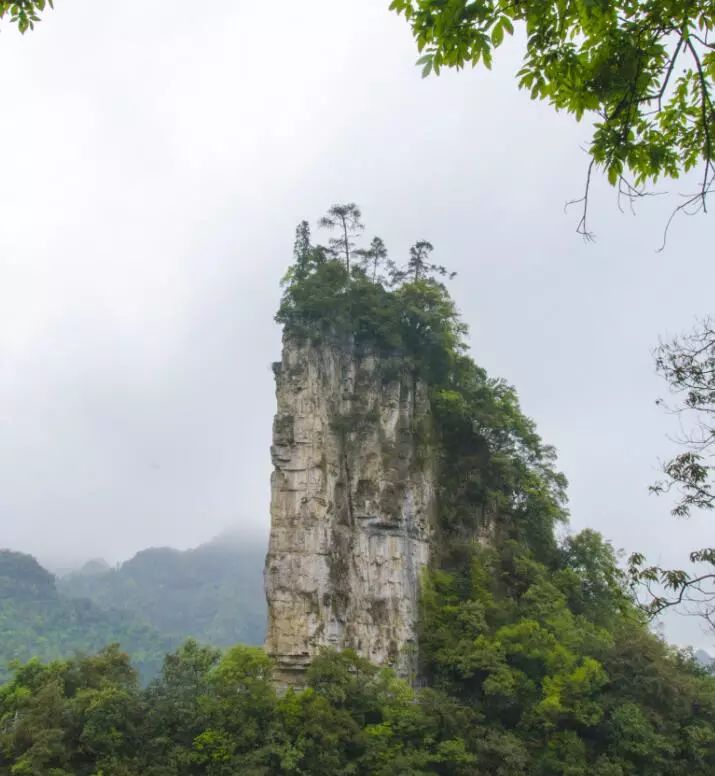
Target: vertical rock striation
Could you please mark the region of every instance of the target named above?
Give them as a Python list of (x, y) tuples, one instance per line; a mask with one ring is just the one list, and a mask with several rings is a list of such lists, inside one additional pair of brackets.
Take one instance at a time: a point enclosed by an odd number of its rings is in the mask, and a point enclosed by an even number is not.
[(418, 602), (421, 571), (428, 562), (435, 509), (435, 473), (429, 450), (431, 423), (426, 386), (395, 358), (378, 358), (370, 354), (357, 355), (351, 345), (301, 343), (285, 338), (282, 361), (275, 365), (278, 405), (273, 427), (272, 524), (265, 576), (269, 615), (266, 649), (277, 659), (279, 681), (296, 682), (320, 647), (352, 648), (375, 663), (393, 666), (403, 677), (414, 678), (416, 665)]

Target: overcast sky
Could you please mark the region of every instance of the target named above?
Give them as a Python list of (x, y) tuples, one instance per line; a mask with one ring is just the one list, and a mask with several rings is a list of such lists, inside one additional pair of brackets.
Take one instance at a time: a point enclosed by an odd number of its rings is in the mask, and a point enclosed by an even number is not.
[[(451, 286), (467, 323), (475, 361), (517, 386), (525, 412), (536, 419), (543, 438), (557, 447), (570, 484), (572, 528), (596, 527), (618, 547), (648, 552), (654, 561), (682, 565), (690, 548), (713, 544), (713, 517), (675, 523), (668, 500), (647, 494), (676, 426), (653, 402), (664, 391), (650, 355), (659, 338), (691, 327), (695, 316), (713, 312), (712, 218), (676, 222), (666, 252), (655, 253), (673, 199), (644, 202), (636, 218), (619, 212), (611, 192), (597, 182), (591, 208), (597, 242), (586, 246), (575, 233), (577, 212), (563, 213), (564, 202), (583, 190), (589, 127), (532, 102), (515, 85), (519, 46), (500, 49), (493, 72), (462, 72), (421, 80), (406, 22), (387, 11), (388, 0), (276, 0), (272, 3), (214, 0), (204, 7), (188, 0), (60, 0), (34, 32), (22, 37), (5, 22), (0, 29), (1, 158), (0, 173), (0, 543), (58, 564), (100, 554), (115, 562), (148, 545), (194, 546), (235, 522), (257, 537), (268, 532), (270, 426), (275, 402), (270, 363), (280, 357), (280, 331), (272, 320), (298, 220), (315, 220), (334, 202), (353, 200), (361, 204), (369, 234), (380, 234), (398, 259), (417, 238), (433, 241), (437, 261), (460, 273)], [(676, 620), (671, 637), (708, 646), (712, 641), (692, 621)]]

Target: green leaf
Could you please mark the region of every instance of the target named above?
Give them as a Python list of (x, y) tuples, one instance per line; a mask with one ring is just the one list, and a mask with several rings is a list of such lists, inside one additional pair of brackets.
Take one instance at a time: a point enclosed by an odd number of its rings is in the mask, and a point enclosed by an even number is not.
[(494, 46), (497, 47), (503, 42), (504, 34), (504, 29), (501, 20), (495, 24), (491, 34), (491, 39)]

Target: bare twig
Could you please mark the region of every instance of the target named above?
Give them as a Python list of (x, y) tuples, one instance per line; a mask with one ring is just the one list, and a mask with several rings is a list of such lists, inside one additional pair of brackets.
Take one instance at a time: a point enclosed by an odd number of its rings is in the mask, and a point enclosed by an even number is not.
[(576, 229), (577, 233), (581, 235), (587, 243), (595, 241), (595, 234), (588, 230), (587, 221), (589, 200), (592, 172), (595, 164), (595, 160), (591, 158), (587, 171), (585, 190), (583, 197), (566, 202), (564, 209), (564, 213), (570, 206), (583, 203), (582, 214)]

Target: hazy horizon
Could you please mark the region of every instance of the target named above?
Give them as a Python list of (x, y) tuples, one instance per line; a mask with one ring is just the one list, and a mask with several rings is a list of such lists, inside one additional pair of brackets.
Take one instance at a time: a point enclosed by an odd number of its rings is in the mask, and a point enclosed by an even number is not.
[[(589, 127), (530, 99), (515, 86), (519, 47), (510, 42), (499, 51), (492, 71), (468, 71), (422, 80), (408, 25), (387, 10), (388, 0), (319, 0), (299, 7), (285, 0), (263, 7), (237, 0), (216, 0), (209, 15), (197, 15), (188, 1), (144, 7), (77, 0), (47, 12), (34, 32), (23, 37), (5, 24), (0, 39), (0, 83), (3, 87), (5, 156), (0, 195), (0, 545), (48, 559), (105, 557), (112, 564), (147, 546), (195, 547), (237, 522), (250, 538), (268, 536), (271, 421), (275, 402), (270, 364), (280, 357), (280, 331), (273, 318), (298, 221), (314, 223), (333, 202), (356, 201), (363, 208), (367, 239), (378, 233), (398, 260), (416, 239), (430, 239), (436, 261), (459, 273), (449, 286), (470, 330), (471, 354), (480, 365), (514, 385), (545, 441), (556, 446), (569, 486), (573, 530), (591, 526), (626, 552), (640, 550), (655, 562), (682, 568), (691, 549), (712, 543), (712, 516), (677, 522), (670, 514), (671, 499), (648, 494), (678, 425), (654, 402), (665, 390), (654, 370), (652, 351), (660, 339), (691, 328), (696, 316), (711, 312), (714, 270), (707, 250), (712, 222), (706, 217), (676, 220), (665, 252), (656, 253), (673, 198), (639, 202), (637, 216), (619, 213), (613, 192), (598, 179), (592, 192), (591, 221), (598, 242), (585, 245), (574, 232), (579, 215), (562, 207), (583, 190)], [(694, 620), (670, 619), (668, 637), (709, 648), (713, 641)]]
[(216, 542), (235, 543), (238, 539), (244, 547), (251, 547), (262, 552), (267, 545), (268, 539), (268, 531), (263, 535), (252, 533), (247, 534), (242, 531), (240, 524), (235, 524), (227, 526), (223, 529), (194, 543), (169, 543), (140, 546), (126, 554), (119, 556), (111, 554), (111, 550), (105, 554), (85, 555), (81, 551), (76, 554), (58, 555), (53, 555), (51, 550), (48, 552), (32, 553), (20, 547), (8, 547), (0, 546), (0, 550), (6, 549), (27, 554), (32, 554), (43, 567), (55, 574), (59, 574), (79, 570), (87, 563), (91, 561), (105, 561), (110, 567), (115, 568), (130, 560), (140, 553), (146, 550), (164, 550), (189, 551)]

